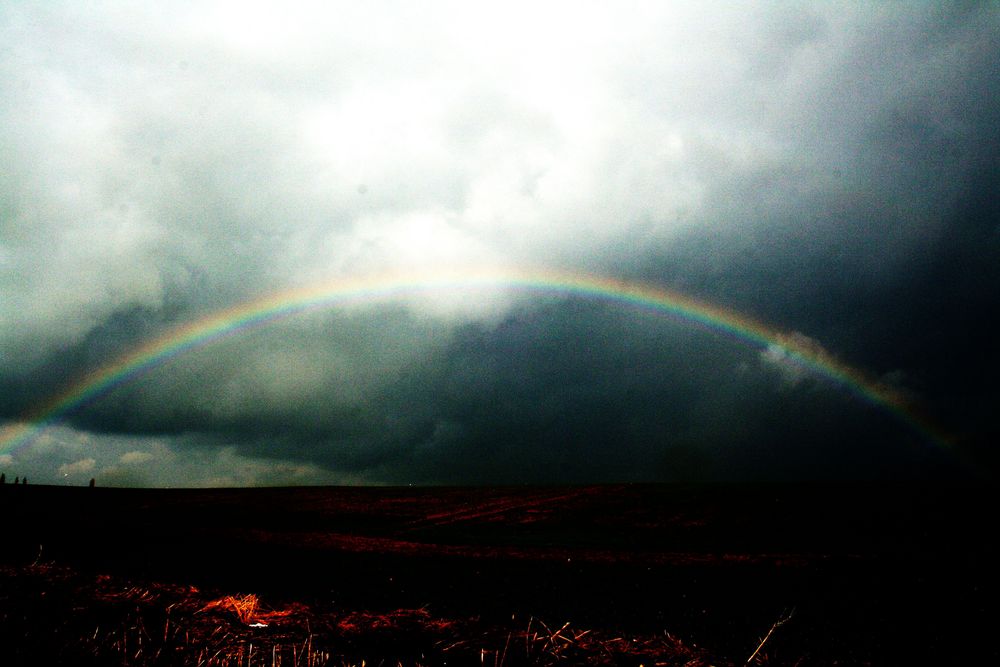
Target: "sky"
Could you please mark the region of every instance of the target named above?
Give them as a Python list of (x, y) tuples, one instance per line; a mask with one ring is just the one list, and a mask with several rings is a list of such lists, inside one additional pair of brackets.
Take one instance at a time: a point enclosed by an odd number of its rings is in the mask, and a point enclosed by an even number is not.
[[(1000, 358), (991, 321), (1000, 301), (1000, 4), (992, 2), (613, 2), (367, 2), (24, 2), (0, 2), (0, 428), (10, 435), (50, 416), (29, 438), (0, 440), (0, 470), (39, 483), (120, 486), (251, 486), (285, 484), (527, 484), (610, 482), (996, 478)], [(504, 277), (531, 271), (666, 290), (761, 324), (906, 401), (901, 411), (871, 400), (825, 373), (794, 364), (778, 340), (755, 341), (590, 292), (461, 283), (486, 267)], [(308, 309), (176, 354), (112, 388), (49, 416), (44, 406), (153, 341), (239, 306), (324, 285), (370, 284), (389, 275), (404, 289)], [(428, 287), (424, 278), (442, 271), (457, 277), (446, 287)]]

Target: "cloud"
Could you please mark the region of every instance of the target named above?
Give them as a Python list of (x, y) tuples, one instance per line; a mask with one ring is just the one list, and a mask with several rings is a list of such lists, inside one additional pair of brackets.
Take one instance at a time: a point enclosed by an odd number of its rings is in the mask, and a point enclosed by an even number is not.
[[(0, 148), (0, 416), (19, 420), (94, 370), (181, 325), (262, 296), (339, 279), (457, 267), (545, 267), (638, 280), (679, 290), (769, 324), (877, 377), (899, 370), (947, 422), (988, 424), (988, 371), (999, 367), (986, 324), (999, 282), (996, 196), (1000, 11), (991, 3), (880, 6), (805, 2), (778, 6), (626, 3), (432, 4), (419, 8), (291, 3), (278, 12), (264, 3), (208, 2), (163, 8), (151, 3), (103, 5), (83, 12), (72, 3), (17, 3), (0, 9)], [(212, 473), (219, 483), (275, 479), (433, 480), (627, 478), (684, 468), (706, 476), (768, 457), (792, 461), (796, 455), (764, 443), (806, 438), (829, 426), (823, 411), (796, 402), (819, 401), (830, 415), (852, 410), (824, 391), (799, 392), (806, 376), (775, 346), (760, 351), (660, 322), (535, 295), (439, 290), (413, 298), (363, 303), (294, 318), (190, 352), (86, 407), (46, 441), (33, 444), (53, 470), (92, 455), (98, 472), (144, 467), (144, 483), (206, 480), (183, 457), (245, 457), (240, 474)], [(770, 420), (774, 389), (804, 417)], [(125, 461), (130, 452), (153, 453), (154, 459)]]
[(58, 474), (63, 477), (83, 475), (90, 473), (96, 468), (96, 460), (93, 458), (86, 458), (70, 463), (61, 465), (57, 470)]
[(762, 362), (777, 369), (780, 373), (784, 384), (791, 387), (797, 386), (806, 379), (814, 376), (814, 372), (808, 369), (787, 349), (790, 344), (795, 350), (801, 350), (807, 355), (809, 359), (821, 364), (833, 361), (832, 355), (816, 340), (799, 332), (792, 332), (787, 338), (767, 345), (765, 349), (760, 352), (759, 357)]
[(136, 451), (129, 451), (122, 455), (119, 460), (122, 465), (138, 465), (149, 462), (154, 458), (152, 454), (148, 452)]

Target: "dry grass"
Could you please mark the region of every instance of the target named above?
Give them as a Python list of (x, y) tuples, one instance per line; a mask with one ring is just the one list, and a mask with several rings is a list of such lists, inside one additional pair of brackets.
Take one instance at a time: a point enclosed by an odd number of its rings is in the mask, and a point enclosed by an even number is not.
[(266, 627), (276, 622), (288, 619), (298, 613), (302, 613), (305, 609), (304, 605), (294, 604), (284, 610), (268, 609), (263, 608), (257, 595), (253, 594), (238, 595), (228, 595), (208, 602), (201, 610), (202, 612), (211, 611), (231, 612), (241, 624), (252, 627)]
[(664, 665), (694, 667), (704, 667), (712, 663), (706, 652), (689, 646), (669, 633), (632, 636), (612, 635), (598, 630), (574, 628), (569, 621), (559, 626), (550, 626), (540, 619), (531, 617), (525, 630), (507, 632), (506, 636), (483, 637), (478, 640), (459, 639), (442, 647), (443, 654), (463, 653), (467, 655), (471, 647), (482, 646), (475, 651), (479, 665), (490, 665), (494, 667), (530, 665), (534, 666), (571, 665)]
[(230, 595), (211, 601), (202, 608), (202, 611), (220, 610), (233, 612), (239, 622), (248, 626), (258, 624), (257, 615), (259, 604), (259, 600), (257, 596), (253, 594), (245, 595)]
[[(514, 618), (506, 625), (487, 625), (475, 619), (444, 618), (425, 609), (367, 610), (316, 610), (298, 602), (271, 609), (255, 594), (208, 595), (193, 586), (131, 581), (105, 576), (91, 578), (66, 568), (50, 566), (0, 569), (0, 642), (5, 646), (4, 665), (66, 664), (135, 667), (306, 667), (472, 665), (502, 667), (565, 665), (723, 665), (668, 633), (639, 636), (619, 636), (596, 630), (575, 628), (570, 622), (550, 625), (537, 617)], [(4, 610), (4, 606), (17, 609), (16, 615)]]

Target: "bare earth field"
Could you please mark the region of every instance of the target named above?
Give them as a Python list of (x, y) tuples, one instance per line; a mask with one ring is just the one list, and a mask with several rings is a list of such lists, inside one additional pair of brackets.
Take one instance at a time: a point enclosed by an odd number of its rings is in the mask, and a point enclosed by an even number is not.
[(0, 485), (0, 665), (541, 665), (558, 664), (683, 665), (803, 665), (1000, 664), (1000, 646), (994, 637), (998, 608), (995, 490), (991, 487), (905, 484), (868, 484), (435, 488), (291, 488), (236, 490), (127, 490)]

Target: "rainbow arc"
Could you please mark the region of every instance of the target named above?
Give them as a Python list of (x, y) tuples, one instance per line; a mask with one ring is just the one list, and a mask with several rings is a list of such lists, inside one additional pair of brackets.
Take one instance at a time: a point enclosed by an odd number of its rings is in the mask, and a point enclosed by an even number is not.
[(12, 453), (27, 447), (45, 430), (64, 421), (93, 402), (182, 355), (280, 320), (313, 311), (412, 296), (444, 290), (499, 289), (600, 300), (640, 309), (723, 334), (747, 346), (780, 351), (785, 360), (850, 391), (864, 401), (890, 412), (931, 441), (944, 447), (950, 444), (948, 437), (914, 411), (903, 394), (861, 370), (835, 358), (801, 336), (778, 330), (745, 314), (695, 299), (679, 292), (646, 284), (584, 274), (546, 270), (477, 269), (472, 270), (388, 274), (371, 277), (342, 279), (283, 291), (227, 308), (175, 328), (143, 344), (73, 382), (66, 389), (18, 420), (0, 429), (0, 453)]

